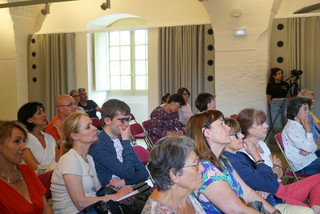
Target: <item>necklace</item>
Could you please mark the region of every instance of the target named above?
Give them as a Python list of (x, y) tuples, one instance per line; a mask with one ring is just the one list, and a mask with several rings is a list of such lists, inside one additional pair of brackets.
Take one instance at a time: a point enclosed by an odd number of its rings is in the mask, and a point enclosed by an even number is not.
[(10, 178), (9, 178), (6, 176), (1, 172), (0, 171), (0, 176), (4, 178), (7, 182), (9, 184), (18, 184), (22, 181), (22, 177), (21, 173), (17, 168), (16, 166), (15, 168), (15, 173), (17, 174), (17, 178), (16, 179)]

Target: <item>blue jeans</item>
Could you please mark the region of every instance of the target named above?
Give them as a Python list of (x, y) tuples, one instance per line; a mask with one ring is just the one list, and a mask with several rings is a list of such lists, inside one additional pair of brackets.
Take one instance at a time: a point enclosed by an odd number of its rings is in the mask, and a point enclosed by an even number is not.
[(297, 173), (311, 175), (315, 174), (320, 173), (320, 158), (315, 159), (314, 161), (304, 168), (298, 171), (297, 172)]
[[(286, 109), (286, 101), (284, 100), (273, 100), (272, 99), (270, 108), (271, 112), (271, 115), (273, 127), (276, 133), (277, 133), (281, 132), (285, 125), (287, 121), (285, 113)], [(276, 121), (275, 122), (276, 115), (277, 117)], [(278, 113), (279, 111), (279, 115)]]

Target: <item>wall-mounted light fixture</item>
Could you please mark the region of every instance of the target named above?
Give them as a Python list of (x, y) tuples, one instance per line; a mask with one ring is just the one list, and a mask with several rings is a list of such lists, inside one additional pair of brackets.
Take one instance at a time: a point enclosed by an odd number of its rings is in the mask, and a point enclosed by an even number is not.
[(111, 7), (111, 0), (106, 0), (106, 2), (103, 2), (101, 5), (101, 9), (104, 10), (112, 8)]
[(237, 28), (239, 29), (234, 29), (233, 31), (233, 35), (236, 37), (242, 36), (246, 36), (247, 34), (247, 30), (244, 28)]
[(45, 6), (46, 7), (42, 9), (41, 12), (43, 15), (51, 14), (50, 13), (50, 7), (48, 3), (46, 3)]

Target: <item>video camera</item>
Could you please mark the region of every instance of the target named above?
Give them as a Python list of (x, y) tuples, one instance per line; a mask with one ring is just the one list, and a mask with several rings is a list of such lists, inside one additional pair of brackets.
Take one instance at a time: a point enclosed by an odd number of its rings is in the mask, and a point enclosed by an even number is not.
[(291, 76), (298, 76), (302, 75), (303, 72), (304, 71), (295, 69), (291, 71)]

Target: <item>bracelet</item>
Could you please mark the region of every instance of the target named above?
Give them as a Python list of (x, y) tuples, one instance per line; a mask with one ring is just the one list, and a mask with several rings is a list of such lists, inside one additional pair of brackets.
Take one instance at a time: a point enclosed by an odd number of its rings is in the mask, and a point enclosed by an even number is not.
[(274, 214), (281, 214), (280, 210), (276, 209), (271, 213)]
[(261, 159), (255, 162), (256, 167), (259, 163), (262, 163), (266, 162), (262, 159)]
[(282, 167), (279, 165), (278, 164), (274, 164), (273, 168), (280, 168), (278, 169), (282, 170)]

